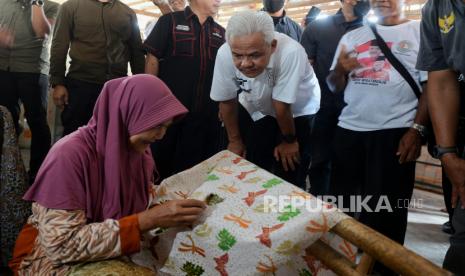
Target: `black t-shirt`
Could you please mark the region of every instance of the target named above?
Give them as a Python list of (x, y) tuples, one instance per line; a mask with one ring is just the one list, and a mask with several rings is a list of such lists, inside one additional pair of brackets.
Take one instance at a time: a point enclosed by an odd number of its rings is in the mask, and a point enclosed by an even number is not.
[(322, 20), (316, 20), (312, 22), (307, 26), (302, 35), (301, 44), (305, 48), (308, 58), (314, 60), (313, 68), (319, 81), (322, 92), (321, 105), (324, 106), (332, 105), (334, 96), (327, 86), (326, 81), (339, 42), (343, 35), (348, 32), (364, 25), (361, 19), (350, 22), (346, 22), (343, 14), (339, 11), (337, 14)]
[(429, 0), (423, 8), (423, 15), (421, 26), (421, 42), (417, 65), (418, 70), (431, 71), (436, 71), (448, 69), (450, 68), (465, 75), (465, 3), (461, 0)]
[(144, 43), (145, 49), (150, 53), (159, 59), (159, 78), (163, 80), (175, 95), (190, 111), (204, 114), (208, 116), (213, 115), (215, 119), (217, 115), (217, 103), (213, 102), (209, 97), (213, 75), (213, 70), (218, 49), (225, 41), (225, 30), (210, 17), (201, 25), (197, 17), (188, 6), (184, 11), (170, 13), (161, 17)]

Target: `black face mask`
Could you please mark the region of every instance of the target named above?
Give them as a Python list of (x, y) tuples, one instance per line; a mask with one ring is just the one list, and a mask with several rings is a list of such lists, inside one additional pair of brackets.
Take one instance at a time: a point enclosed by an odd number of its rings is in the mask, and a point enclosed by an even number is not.
[(264, 10), (270, 13), (273, 13), (279, 11), (284, 5), (284, 0), (263, 0), (263, 2)]
[(360, 18), (365, 16), (368, 13), (370, 9), (370, 5), (368, 0), (360, 0), (362, 1), (358, 1), (356, 5), (353, 7), (355, 16), (360, 17)]

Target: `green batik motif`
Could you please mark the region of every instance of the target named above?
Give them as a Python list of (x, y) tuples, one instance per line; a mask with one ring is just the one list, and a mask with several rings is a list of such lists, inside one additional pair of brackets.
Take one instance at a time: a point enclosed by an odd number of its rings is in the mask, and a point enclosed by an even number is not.
[(309, 271), (307, 269), (303, 269), (299, 272), (299, 276), (313, 276), (313, 274)]
[(204, 269), (201, 266), (197, 265), (194, 264), (190, 262), (186, 262), (183, 266), (181, 270), (187, 274), (184, 275), (189, 276), (199, 276), (203, 274), (204, 273)]
[(264, 184), (261, 186), (264, 188), (269, 189), (282, 183), (283, 183), (283, 181), (277, 178), (273, 178), (269, 180)]
[(301, 250), (299, 244), (294, 244), (289, 240), (285, 240), (287, 241), (282, 242), (275, 250), (277, 253), (288, 256), (298, 254)]
[(218, 234), (217, 237), (217, 239), (219, 242), (218, 246), (221, 250), (226, 251), (227, 251), (232, 248), (232, 247), (236, 242), (236, 240), (234, 236), (233, 235), (229, 233), (229, 231), (223, 228)]
[(219, 180), (219, 177), (214, 174), (209, 174), (206, 180), (207, 181), (214, 181)]
[(218, 204), (224, 201), (224, 198), (222, 198), (216, 194), (212, 193), (213, 194), (208, 195), (205, 201), (206, 201), (206, 204), (210, 206)]
[(284, 211), (279, 213), (282, 215), (278, 216), (278, 220), (281, 222), (284, 222), (289, 220), (299, 215), (301, 212), (299, 209), (295, 208), (294, 209), (291, 205), (287, 205), (283, 210)]

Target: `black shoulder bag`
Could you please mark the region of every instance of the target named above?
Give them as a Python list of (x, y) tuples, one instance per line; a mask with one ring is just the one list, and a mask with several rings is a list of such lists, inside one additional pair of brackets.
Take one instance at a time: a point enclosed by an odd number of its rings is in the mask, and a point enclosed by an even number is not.
[[(384, 40), (379, 34), (374, 24), (368, 24), (374, 34), (381, 50), (392, 66), (396, 69), (409, 85), (412, 89), (419, 102), (420, 101), (421, 93), (420, 89), (416, 82), (413, 78), (409, 72), (405, 67), (394, 55), (389, 48)], [(431, 153), (432, 148), (436, 145), (434, 134), (432, 130), (432, 125), (430, 124), (426, 127), (428, 127), (428, 131), (426, 139), (427, 140), (428, 150)]]

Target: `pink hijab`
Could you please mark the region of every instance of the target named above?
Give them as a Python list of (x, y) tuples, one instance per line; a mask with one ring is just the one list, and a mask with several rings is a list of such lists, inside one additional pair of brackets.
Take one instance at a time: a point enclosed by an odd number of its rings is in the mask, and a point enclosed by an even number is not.
[(117, 219), (145, 210), (148, 204), (149, 195), (148, 191), (150, 182), (153, 181), (154, 163), (149, 147), (144, 154), (137, 153), (129, 148), (129, 137), (155, 127), (171, 119), (187, 113), (187, 109), (178, 101), (163, 82), (154, 76), (146, 75), (136, 75), (107, 81), (96, 103), (92, 117), (87, 125), (58, 141), (52, 148), (41, 166), (35, 182), (25, 195), (23, 199), (34, 201), (47, 208), (71, 210), (85, 210), (89, 222), (99, 222), (108, 218)]

